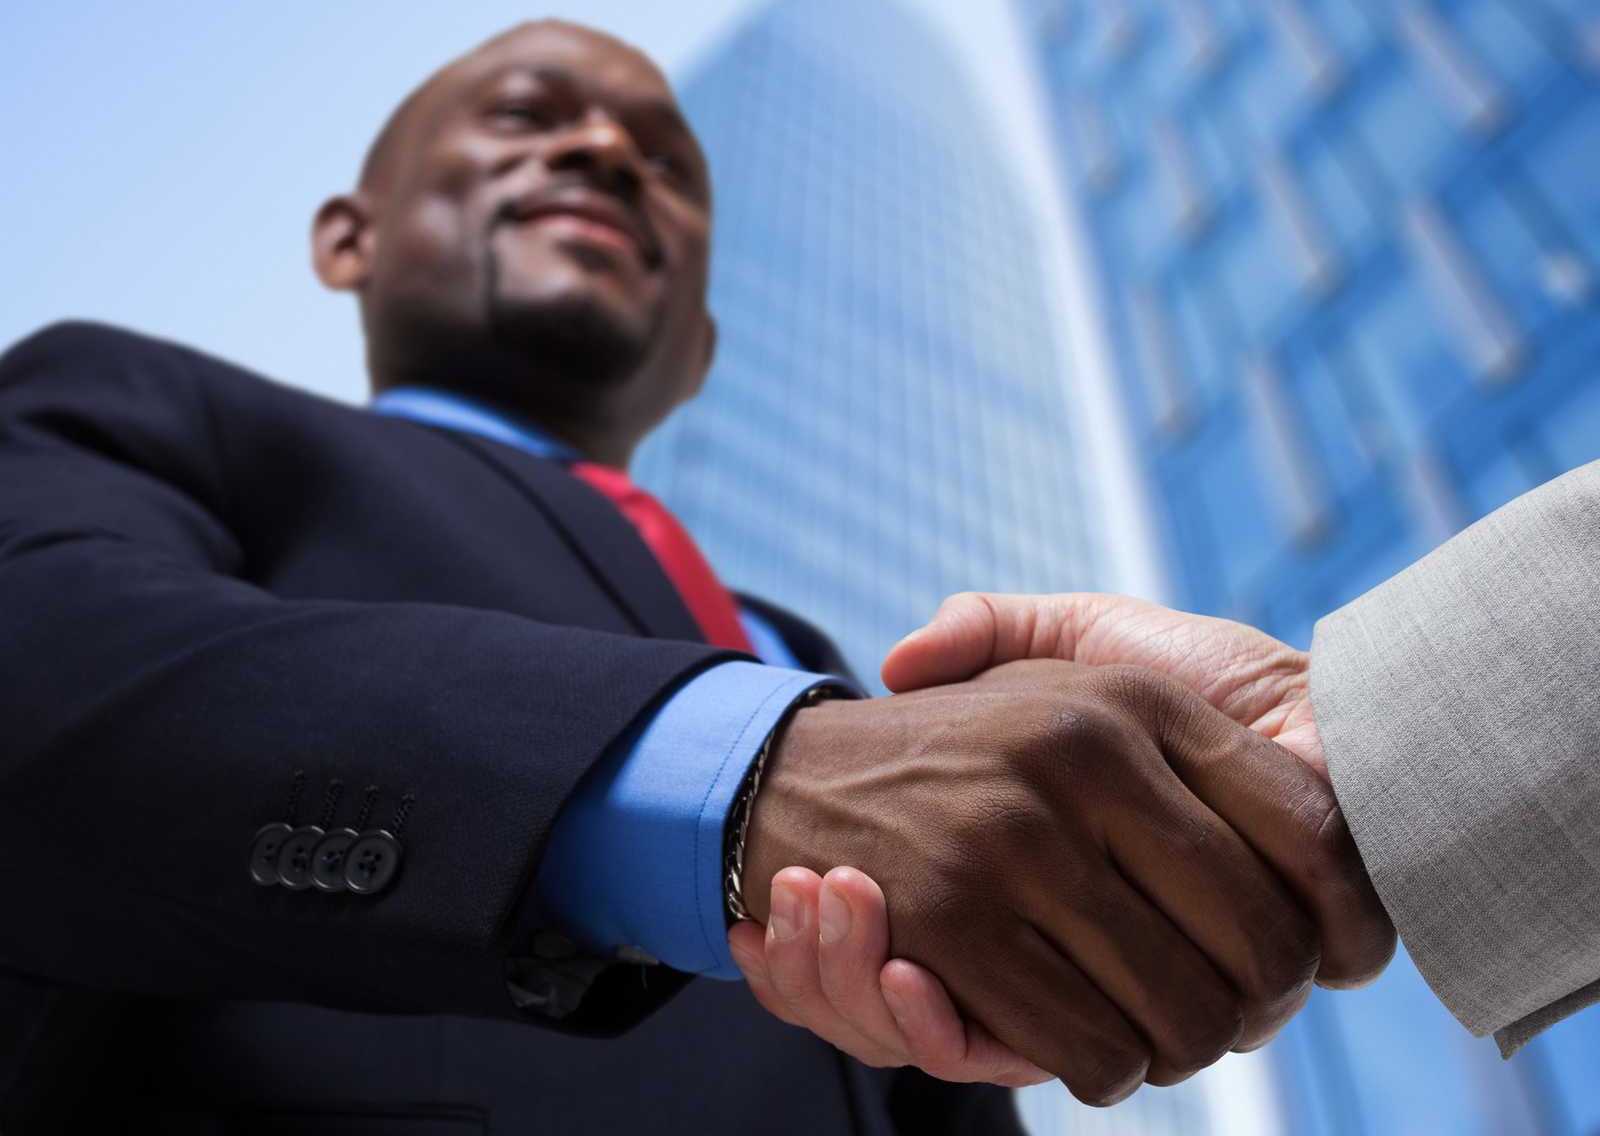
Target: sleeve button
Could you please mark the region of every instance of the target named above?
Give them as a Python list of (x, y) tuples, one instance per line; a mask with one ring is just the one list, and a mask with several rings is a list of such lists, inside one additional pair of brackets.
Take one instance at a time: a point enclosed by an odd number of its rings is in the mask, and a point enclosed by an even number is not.
[(277, 869), (280, 882), (287, 888), (297, 891), (306, 890), (311, 886), (312, 874), (312, 853), (324, 836), (324, 829), (315, 825), (307, 825), (295, 829), (284, 841), (279, 854)]
[(345, 857), (344, 878), (346, 886), (357, 894), (375, 894), (389, 885), (398, 870), (401, 857), (401, 845), (391, 833), (383, 830), (370, 830), (359, 837), (350, 847)]
[(294, 830), (286, 823), (278, 822), (263, 826), (255, 834), (251, 848), (249, 869), (252, 881), (261, 886), (272, 886), (280, 883), (278, 864), (283, 846)]
[(351, 828), (337, 828), (328, 832), (316, 846), (312, 853), (311, 870), (311, 883), (320, 890), (331, 893), (339, 893), (349, 890), (345, 880), (344, 868), (349, 849), (359, 838), (359, 834)]

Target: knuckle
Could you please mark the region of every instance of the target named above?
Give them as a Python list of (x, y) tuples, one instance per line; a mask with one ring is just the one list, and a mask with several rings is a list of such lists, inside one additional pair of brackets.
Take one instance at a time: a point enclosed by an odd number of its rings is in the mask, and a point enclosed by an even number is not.
[(1321, 940), (1314, 923), (1299, 910), (1290, 907), (1257, 939), (1256, 970), (1251, 994), (1262, 1001), (1273, 1002), (1288, 996), (1304, 986), (1316, 973), (1321, 961)]
[(1167, 1064), (1178, 1074), (1188, 1074), (1209, 1066), (1230, 1050), (1243, 1031), (1245, 1019), (1243, 1007), (1237, 999), (1219, 995), (1202, 1007), (1198, 1007), (1175, 1024), (1172, 1040), (1162, 1055)]
[(1150, 1064), (1150, 1055), (1143, 1050), (1117, 1046), (1115, 1049), (1100, 1051), (1080, 1069), (1066, 1072), (1062, 1078), (1074, 1096), (1084, 1103), (1096, 1107), (1107, 1107), (1122, 1099), (1144, 1079)]
[(1030, 783), (1057, 786), (1065, 782), (1078, 786), (1097, 783), (1110, 772), (1105, 756), (1120, 752), (1125, 746), (1130, 727), (1127, 717), (1115, 704), (1103, 699), (1080, 695), (1056, 701), (1044, 708), (1037, 728), (1016, 756), (1020, 774)]

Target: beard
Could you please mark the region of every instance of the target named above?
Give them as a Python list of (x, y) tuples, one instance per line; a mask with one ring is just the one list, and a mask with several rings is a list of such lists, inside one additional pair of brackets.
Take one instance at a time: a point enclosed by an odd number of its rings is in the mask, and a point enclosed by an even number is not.
[(583, 390), (618, 385), (637, 372), (649, 355), (661, 318), (660, 304), (634, 306), (620, 302), (609, 282), (590, 278), (603, 269), (576, 260), (532, 281), (513, 279), (491, 246), (487, 260), (485, 308), (491, 336), (498, 350), (529, 360), (540, 375), (568, 387), (580, 397)]

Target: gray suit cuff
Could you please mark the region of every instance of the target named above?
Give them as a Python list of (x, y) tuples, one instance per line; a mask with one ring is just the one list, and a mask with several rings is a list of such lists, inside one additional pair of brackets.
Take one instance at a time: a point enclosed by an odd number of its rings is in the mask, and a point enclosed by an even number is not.
[(1442, 1002), (1476, 1035), (1493, 1033), (1507, 1054), (1556, 1021), (1600, 999), (1600, 620), (1600, 464), (1544, 486), (1474, 526), (1409, 569), (1318, 623), (1312, 653), (1312, 699), (1334, 786), (1372, 879), (1417, 967)]

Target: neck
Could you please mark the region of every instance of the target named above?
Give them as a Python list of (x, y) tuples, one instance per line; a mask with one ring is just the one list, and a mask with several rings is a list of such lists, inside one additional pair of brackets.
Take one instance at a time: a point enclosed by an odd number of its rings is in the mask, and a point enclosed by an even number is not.
[(530, 414), (521, 414), (520, 416), (577, 450), (587, 460), (627, 471), (637, 444), (600, 429), (587, 429), (577, 423), (565, 423)]
[[(456, 356), (448, 369), (438, 366), (386, 366), (380, 372), (377, 359), (371, 360), (373, 390), (380, 391), (408, 387), (420, 387), (458, 395), (532, 426), (573, 448), (587, 460), (626, 470), (642, 435), (626, 427), (605, 396), (614, 392), (565, 377), (529, 375), (526, 363), (509, 367), (468, 366), (464, 354)], [(505, 381), (508, 375), (516, 375), (522, 385), (513, 387)], [(553, 392), (569, 392), (569, 398), (548, 397)]]

